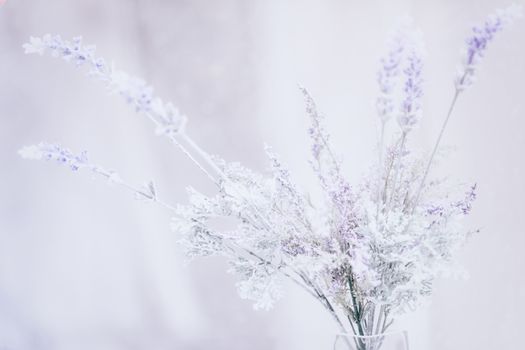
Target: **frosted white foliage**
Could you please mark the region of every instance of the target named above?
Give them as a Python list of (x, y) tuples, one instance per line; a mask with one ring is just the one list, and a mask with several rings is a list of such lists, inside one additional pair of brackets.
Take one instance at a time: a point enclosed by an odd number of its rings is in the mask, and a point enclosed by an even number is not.
[(241, 298), (255, 301), (254, 305), (254, 309), (259, 310), (259, 309), (268, 310), (273, 307), (274, 303), (283, 296), (281, 277), (276, 269), (271, 264), (240, 258), (230, 262), (231, 266), (230, 272), (236, 274), (241, 279), (236, 284)]

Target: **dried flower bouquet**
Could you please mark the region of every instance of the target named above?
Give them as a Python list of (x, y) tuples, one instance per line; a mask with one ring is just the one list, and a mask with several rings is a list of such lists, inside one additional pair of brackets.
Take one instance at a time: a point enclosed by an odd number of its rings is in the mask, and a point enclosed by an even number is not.
[[(85, 152), (76, 154), (56, 144), (43, 143), (22, 148), (19, 153), (25, 158), (51, 160), (65, 164), (73, 170), (85, 169), (126, 187), (140, 197), (164, 206), (174, 212), (172, 227), (180, 236), (189, 258), (217, 255), (225, 257), (238, 278), (237, 287), (241, 297), (253, 300), (255, 309), (269, 309), (283, 294), (281, 285), (284, 279), (291, 280), (320, 302), (344, 331), (363, 336), (384, 333), (399, 314), (416, 307), (431, 292), (434, 279), (452, 266), (454, 254), (472, 233), (462, 228), (461, 221), (470, 211), (476, 196), (476, 185), (455, 185), (446, 180), (428, 178), (443, 134), (459, 96), (474, 80), (479, 63), (494, 36), (520, 15), (520, 8), (512, 6), (493, 14), (480, 26), (473, 28), (455, 82), (455, 92), (446, 118), (430, 156), (418, 157), (407, 144), (421, 116), (423, 50), (419, 34), (406, 21), (392, 35), (387, 53), (382, 59), (377, 77), (380, 93), (377, 99), (377, 111), (381, 130), (377, 158), (363, 183), (352, 186), (342, 173), (339, 159), (330, 145), (330, 136), (323, 126), (323, 119), (309, 93), (301, 87), (310, 121), (311, 164), (324, 194), (325, 201), (313, 203), (295, 184), (290, 173), (270, 147), (265, 148), (272, 172), (264, 175), (211, 155), (196, 144), (186, 131), (186, 117), (173, 105), (153, 95), (153, 89), (144, 82), (121, 71), (95, 55), (95, 47), (83, 45), (79, 37), (67, 42), (59, 36), (32, 37), (24, 46), (26, 53), (50, 54), (78, 66), (87, 67), (89, 76), (104, 83), (108, 90), (120, 95), (138, 112), (152, 121), (158, 134), (166, 137), (192, 161), (217, 187), (216, 195), (208, 196), (189, 188), (189, 205), (172, 206), (160, 199), (152, 182), (141, 188), (128, 184), (116, 173), (91, 162)], [(391, 143), (386, 142), (385, 125), (393, 120), (399, 125)], [(222, 229), (213, 223), (222, 216), (233, 219), (237, 224), (228, 229)]]

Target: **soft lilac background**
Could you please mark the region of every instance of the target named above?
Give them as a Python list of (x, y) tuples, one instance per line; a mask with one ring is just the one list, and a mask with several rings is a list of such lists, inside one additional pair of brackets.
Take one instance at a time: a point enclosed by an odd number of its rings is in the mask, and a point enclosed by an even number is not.
[[(100, 54), (113, 60), (121, 68), (149, 80), (160, 95), (175, 102), (190, 116), (189, 133), (207, 149), (264, 171), (263, 141), (273, 145), (306, 187), (314, 184), (307, 165), (306, 119), (297, 83), (308, 87), (325, 114), (337, 148), (345, 155), (348, 176), (357, 181), (370, 161), (375, 140), (374, 98), (376, 65), (387, 33), (399, 16), (409, 13), (425, 33), (427, 43), (425, 113), (417, 143), (430, 148), (453, 92), (451, 83), (463, 41), (471, 24), (508, 2), (496, 0), (442, 1), (256, 1), (10, 0), (0, 8), (0, 301), (0, 349), (330, 349), (335, 327), (317, 304), (290, 284), (286, 298), (271, 312), (253, 312), (250, 303), (237, 298), (233, 277), (225, 273), (227, 266), (221, 259), (202, 260), (185, 267), (176, 234), (169, 230), (169, 212), (133, 200), (130, 194), (85, 174), (74, 174), (57, 166), (20, 160), (15, 153), (20, 146), (44, 140), (61, 142), (75, 150), (88, 149), (94, 161), (116, 169), (133, 184), (155, 178), (161, 195), (173, 203), (185, 201), (184, 188), (190, 184), (207, 192), (212, 189), (205, 178), (165, 140), (154, 135), (150, 124), (136, 115), (118, 98), (107, 95), (98, 84), (82, 77), (80, 72), (54, 59), (23, 55), (21, 45), (31, 35), (59, 33), (68, 38), (82, 33), (87, 43), (96, 43)], [(410, 330), (412, 349), (438, 350), (467, 349), (520, 349), (525, 304), (523, 199), (525, 195), (524, 127), (525, 23), (518, 23), (491, 46), (475, 85), (461, 97), (445, 141), (458, 147), (439, 170), (479, 184), (480, 195), (469, 224), (483, 229), (459, 257), (471, 274), (469, 280), (438, 280), (431, 304), (397, 324)]]

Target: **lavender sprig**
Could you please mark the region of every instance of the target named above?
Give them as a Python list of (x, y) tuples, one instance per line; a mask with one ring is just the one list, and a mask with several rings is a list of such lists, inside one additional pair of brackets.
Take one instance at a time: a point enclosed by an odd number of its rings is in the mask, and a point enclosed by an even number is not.
[(323, 116), (319, 112), (313, 99), (306, 89), (301, 88), (306, 104), (306, 111), (311, 121), (311, 125), (308, 131), (311, 142), (311, 151), (312, 157), (311, 164), (313, 169), (320, 181), (321, 185), (335, 209), (335, 214), (331, 219), (337, 227), (337, 237), (341, 250), (346, 251), (353, 245), (352, 241), (356, 239), (354, 230), (357, 224), (354, 209), (354, 205), (355, 199), (353, 189), (342, 173), (340, 163), (332, 149), (329, 142), (329, 134), (327, 133), (323, 124)]
[(376, 108), (377, 114), (382, 124), (386, 124), (393, 114), (395, 110), (395, 91), (398, 84), (399, 77), (402, 70), (403, 59), (405, 55), (409, 33), (411, 30), (411, 19), (407, 17), (402, 19), (398, 24), (395, 30), (390, 34), (387, 45), (388, 49), (387, 53), (380, 59), (380, 68), (377, 72), (377, 82), (379, 90), (379, 95), (376, 100)]
[(472, 84), (475, 79), (475, 74), (478, 66), (485, 54), (488, 45), (493, 39), (495, 35), (513, 23), (517, 19), (522, 17), (522, 6), (513, 4), (505, 9), (498, 10), (493, 14), (488, 16), (484, 23), (473, 27), (472, 29), (473, 33), (466, 41), (467, 46), (464, 51), (462, 64), (458, 71), (455, 82), (458, 90), (463, 90)]
[(87, 155), (87, 151), (83, 151), (78, 154), (73, 153), (67, 148), (63, 147), (58, 144), (54, 144), (42, 142), (36, 145), (25, 146), (18, 151), (21, 157), (25, 159), (35, 160), (54, 161), (59, 164), (68, 166), (72, 171), (76, 171), (83, 169), (90, 171), (107, 179), (109, 183), (119, 185), (133, 192), (136, 199), (145, 200), (155, 202), (172, 211), (176, 210), (174, 207), (159, 199), (154, 185), (152, 181), (147, 182), (142, 188), (136, 187), (125, 182), (116, 171), (107, 169), (99, 165), (89, 162)]
[(110, 65), (102, 58), (96, 56), (96, 49), (95, 45), (83, 46), (81, 37), (76, 37), (70, 41), (62, 39), (59, 35), (46, 34), (42, 37), (31, 37), (30, 42), (23, 45), (25, 53), (42, 55), (48, 51), (54, 57), (61, 58), (79, 67), (88, 65), (88, 75), (105, 83), (109, 91), (121, 95), (127, 103), (133, 106), (137, 112), (142, 112), (149, 115), (155, 119), (157, 126), (156, 133), (161, 134), (176, 134), (183, 131), (188, 118), (182, 114), (170, 103), (164, 103), (160, 98), (153, 95), (153, 88), (141, 79), (131, 76), (124, 72), (115, 69), (114, 65)]
[[(411, 18), (405, 16), (391, 36), (389, 53), (382, 60), (378, 75), (378, 82), (381, 93), (377, 101), (377, 106), (389, 105), (388, 109), (378, 108), (378, 114), (380, 121), (380, 133), (378, 145), (378, 162), (375, 187), (376, 217), (379, 216), (379, 212), (384, 209), (389, 201), (387, 192), (389, 188), (394, 189), (397, 185), (400, 163), (401, 159), (406, 152), (405, 147), (407, 135), (415, 126), (419, 120), (421, 112), (423, 52), (424, 45), (421, 31), (413, 27)], [(397, 155), (400, 157), (389, 157), (387, 166), (384, 166), (384, 152), (385, 126), (395, 110), (396, 111), (398, 125), (402, 132), (394, 147), (386, 147), (390, 155)], [(395, 85), (404, 77), (403, 89), (399, 91), (394, 90)], [(394, 109), (397, 100), (400, 96), (399, 110)], [(391, 61), (393, 64), (384, 64)]]
[(450, 105), (445, 119), (443, 123), (429, 159), (413, 202), (412, 211), (414, 211), (419, 202), (420, 197), (444, 133), (450, 119), (460, 93), (473, 83), (477, 66), (484, 55), (487, 48), (487, 44), (492, 40), (495, 34), (514, 22), (517, 19), (522, 17), (522, 6), (518, 5), (512, 5), (504, 9), (497, 10), (495, 14), (488, 16), (483, 25), (473, 27), (474, 34), (466, 40), (467, 48), (464, 54), (463, 63), (457, 74), (455, 82), (456, 89)]
[(418, 122), (421, 111), (421, 99), (423, 95), (422, 83), (423, 83), (422, 75), (423, 61), (420, 52), (414, 47), (407, 56), (407, 66), (403, 71), (405, 78), (404, 91), (404, 98), (402, 102), (399, 115), (397, 119), (399, 126), (404, 133), (408, 133)]
[[(395, 31), (392, 32), (388, 41), (389, 50), (380, 60), (380, 68), (377, 73), (377, 81), (380, 94), (376, 101), (376, 110), (381, 123), (382, 128), (394, 114), (398, 114), (398, 122), (402, 129), (410, 128), (416, 121), (416, 115), (420, 107), (419, 100), (422, 94), (421, 83), (422, 58), (423, 44), (421, 31), (413, 26), (411, 18), (405, 17), (398, 24)], [(400, 114), (396, 113), (396, 96), (402, 95), (402, 100)], [(404, 78), (404, 83), (403, 90), (399, 94), (396, 88), (401, 78), (401, 72)]]
[(53, 160), (60, 164), (68, 165), (74, 172), (82, 168), (87, 168), (91, 170), (96, 170), (98, 167), (88, 162), (87, 151), (83, 151), (77, 155), (73, 153), (68, 149), (64, 148), (57, 144), (51, 144), (43, 142), (36, 145), (26, 146), (20, 149), (18, 153), (23, 158), (27, 159), (52, 161)]

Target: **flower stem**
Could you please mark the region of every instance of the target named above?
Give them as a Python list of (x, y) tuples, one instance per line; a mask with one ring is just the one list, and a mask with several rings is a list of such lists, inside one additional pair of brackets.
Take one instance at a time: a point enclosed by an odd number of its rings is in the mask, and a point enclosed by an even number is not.
[(417, 191), (416, 194), (412, 209), (412, 213), (413, 213), (419, 201), (423, 187), (427, 178), (432, 164), (436, 155), (438, 149), (445, 130), (447, 126), (461, 91), (456, 88), (452, 101), (448, 110), (448, 112), (437, 139), (430, 157), (428, 162), (423, 176)]

